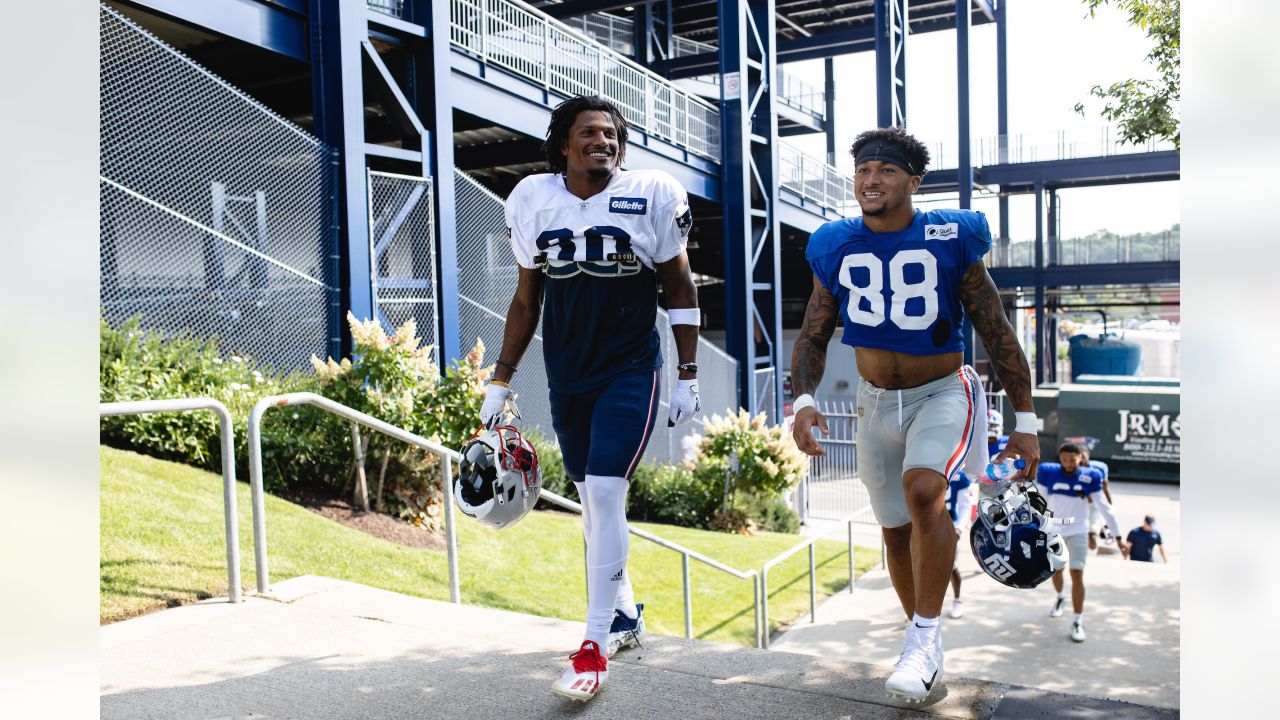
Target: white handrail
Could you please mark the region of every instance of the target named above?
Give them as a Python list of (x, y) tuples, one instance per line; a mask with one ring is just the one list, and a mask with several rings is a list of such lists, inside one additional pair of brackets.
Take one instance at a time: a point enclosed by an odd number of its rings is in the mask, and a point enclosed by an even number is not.
[(229, 602), (236, 603), (241, 601), (241, 583), (235, 483), (234, 434), (231, 416), (224, 404), (213, 398), (183, 398), (171, 399), (99, 403), (100, 417), (171, 412), (180, 412), (205, 409), (214, 411), (220, 422), (223, 486)]
[[(810, 622), (816, 622), (816, 582), (815, 549), (816, 541), (832, 533), (829, 531), (808, 538), (764, 563), (759, 574), (761, 603), (762, 643), (760, 647), (768, 649), (770, 645), (768, 622), (768, 574), (771, 569), (801, 550), (809, 548)], [(853, 532), (853, 524), (857, 518), (871, 509), (869, 505), (839, 520), (835, 526), (842, 524), (847, 525), (848, 535), (848, 549), (850, 581), (849, 592), (853, 592), (855, 579)]]
[[(253, 499), (253, 528), (258, 592), (265, 594), (269, 588), (265, 520), (265, 504), (262, 473), (261, 426), (264, 414), (269, 408), (295, 405), (312, 405), (441, 456), (446, 541), (448, 559), (451, 602), (460, 603), (460, 584), (458, 571), (454, 505), (450, 484), (453, 476), (452, 463), (463, 459), (459, 453), (391, 424), (314, 393), (300, 392), (265, 397), (255, 403), (248, 420), (248, 444), (251, 488)], [(691, 558), (738, 578), (752, 580), (756, 644), (759, 648), (764, 640), (761, 631), (761, 590), (756, 570), (737, 570), (714, 559), (630, 525), (629, 533), (681, 554), (683, 558), (683, 570), (686, 638), (692, 638), (691, 584), (687, 562)], [(544, 488), (539, 497), (566, 509), (581, 513), (581, 505)]]
[(597, 93), (615, 102), (631, 125), (706, 158), (719, 161), (719, 110), (712, 104), (593, 39), (520, 0), (451, 0), (451, 44), (476, 55), (484, 64), (497, 65), (566, 96)]

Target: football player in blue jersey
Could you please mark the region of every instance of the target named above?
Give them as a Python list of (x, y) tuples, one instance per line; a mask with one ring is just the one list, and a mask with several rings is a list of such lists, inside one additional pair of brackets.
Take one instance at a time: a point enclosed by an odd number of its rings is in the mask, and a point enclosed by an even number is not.
[(791, 363), (795, 393), (793, 435), (800, 450), (815, 456), (824, 454), (811, 429), (828, 430), (812, 396), (823, 376), (828, 345), (841, 315), (844, 320), (843, 343), (853, 347), (859, 375), (857, 436), (859, 468), (886, 545), (890, 577), (909, 622), (904, 650), (885, 686), (890, 695), (914, 702), (924, 701), (944, 672), (939, 619), (957, 544), (944, 502), (949, 481), (965, 463), (973, 469), (986, 463), (984, 438), (985, 396), (975, 370), (963, 364), (965, 316), (971, 320), (1016, 413), (1016, 426), (998, 460), (1018, 456), (1026, 462), (1025, 480), (1035, 477), (1039, 454), (1028, 361), (1003, 310), (997, 289), (982, 261), (992, 241), (984, 214), (967, 210), (916, 211), (911, 200), (925, 174), (929, 158), (927, 147), (900, 127), (860, 133), (851, 148), (855, 163), (854, 192), (863, 215), (823, 224), (810, 238), (805, 254), (813, 273), (813, 288)]
[(617, 108), (601, 97), (574, 97), (555, 107), (544, 147), (552, 172), (524, 177), (505, 202), (512, 249), (519, 267), (518, 285), (506, 316), (502, 349), (481, 410), (481, 423), (488, 427), (498, 418), (510, 394), (510, 383), (540, 321), (553, 424), (568, 475), (581, 498), (586, 551), (588, 605), (584, 640), (552, 691), (582, 702), (594, 697), (608, 677), (608, 655), (619, 647), (636, 644), (644, 625), (625, 570), (630, 545), (624, 507), (629, 481), (648, 443), (659, 409), (662, 358), (656, 325), (659, 283), (664, 291), (679, 362), (667, 420), (670, 425), (686, 422), (699, 410), (696, 356), (700, 316), (685, 247), (692, 220), (687, 193), (670, 175), (656, 170), (623, 171), (628, 124)]
[[(1086, 639), (1083, 620), (1085, 594), (1084, 571), (1088, 554), (1088, 520), (1090, 503), (1096, 505), (1122, 550), (1124, 541), (1119, 538), (1119, 525), (1106, 496), (1102, 491), (1103, 473), (1095, 467), (1084, 466), (1085, 453), (1081, 446), (1068, 441), (1059, 447), (1059, 463), (1040, 463), (1037, 481), (1043, 488), (1054, 517), (1069, 521), (1059, 531), (1069, 553), (1069, 568), (1071, 577), (1074, 618), (1070, 636), (1073, 641), (1082, 642)], [(1051, 579), (1057, 595), (1049, 617), (1059, 617), (1063, 614), (1066, 599), (1063, 573), (1060, 569)]]

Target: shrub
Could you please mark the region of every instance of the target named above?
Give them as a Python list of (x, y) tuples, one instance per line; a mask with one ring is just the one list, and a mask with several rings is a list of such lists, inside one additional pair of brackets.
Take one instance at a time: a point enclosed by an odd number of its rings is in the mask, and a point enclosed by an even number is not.
[(687, 466), (654, 465), (642, 464), (633, 476), (632, 487), (629, 493), (629, 517), (639, 520), (667, 523), (696, 528), (708, 528), (720, 507), (723, 496), (722, 486), (708, 481), (705, 476), (700, 476)]
[[(241, 478), (247, 471), (246, 423), (250, 408), (260, 397), (298, 389), (300, 376), (280, 377), (234, 353), (225, 360), (220, 357), (216, 338), (201, 339), (184, 332), (166, 338), (161, 332), (142, 329), (140, 319), (136, 316), (114, 329), (104, 320), (100, 320), (100, 403), (190, 397), (212, 397), (227, 406), (233, 418)], [(151, 455), (215, 471), (221, 470), (220, 432), (217, 417), (209, 412), (191, 412), (117, 416), (101, 419), (101, 441), (111, 445), (139, 450)]]

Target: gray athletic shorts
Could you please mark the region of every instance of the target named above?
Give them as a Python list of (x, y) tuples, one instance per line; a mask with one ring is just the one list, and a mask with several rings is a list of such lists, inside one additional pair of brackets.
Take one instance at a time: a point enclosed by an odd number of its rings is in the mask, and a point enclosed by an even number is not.
[(959, 371), (917, 387), (903, 390), (883, 390), (860, 379), (858, 391), (858, 420), (856, 437), (859, 475), (867, 489), (875, 518), (883, 528), (896, 528), (910, 523), (902, 481), (903, 473), (912, 468), (929, 468), (949, 480), (965, 464), (976, 471), (978, 462), (986, 463), (985, 424), (986, 404), (980, 381), (972, 367), (964, 366)]
[(1089, 553), (1087, 533), (1080, 533), (1072, 536), (1065, 536), (1062, 538), (1067, 548), (1069, 557), (1068, 569), (1083, 571), (1085, 567), (1087, 558)]

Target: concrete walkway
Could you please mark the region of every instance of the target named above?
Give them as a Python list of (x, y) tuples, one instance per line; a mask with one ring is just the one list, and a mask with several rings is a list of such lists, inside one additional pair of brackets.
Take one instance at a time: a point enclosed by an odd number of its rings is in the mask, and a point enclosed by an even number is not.
[[(1014, 683), (1087, 696), (1115, 699), (1172, 708), (1179, 707), (1180, 617), (1179, 487), (1117, 482), (1112, 484), (1117, 516), (1124, 533), (1141, 523), (1143, 514), (1155, 513), (1170, 556), (1170, 564), (1125, 561), (1118, 555), (1091, 555), (1085, 573), (1087, 593), (1083, 623), (1089, 636), (1083, 644), (1070, 641), (1071, 605), (1060, 619), (1047, 617), (1055, 595), (1049, 582), (1033, 590), (1017, 590), (998, 584), (981, 572), (970, 551), (959, 554), (965, 615), (958, 620), (945, 617), (952, 598), (949, 589), (943, 619), (947, 674)], [(790, 630), (774, 636), (772, 649), (882, 665), (893, 664), (902, 648), (903, 613), (885, 570), (875, 569), (861, 578), (853, 593), (839, 593), (818, 608), (817, 624), (808, 624), (806, 616)]]
[(609, 682), (599, 697), (584, 706), (555, 697), (548, 688), (580, 640), (581, 624), (404, 596), (342, 581), (308, 576), (279, 583), (268, 598), (252, 597), (235, 606), (220, 599), (163, 611), (103, 627), (100, 634), (101, 717), (109, 719), (268, 718), (451, 718), (512, 720), (526, 718), (618, 718), (650, 720), (718, 718), (802, 719), (1041, 718), (1172, 718), (1177, 711), (1065, 695), (1008, 684), (966, 679), (950, 668), (929, 706), (910, 709), (886, 698), (882, 686), (888, 669), (874, 665), (657, 636), (612, 660)]

